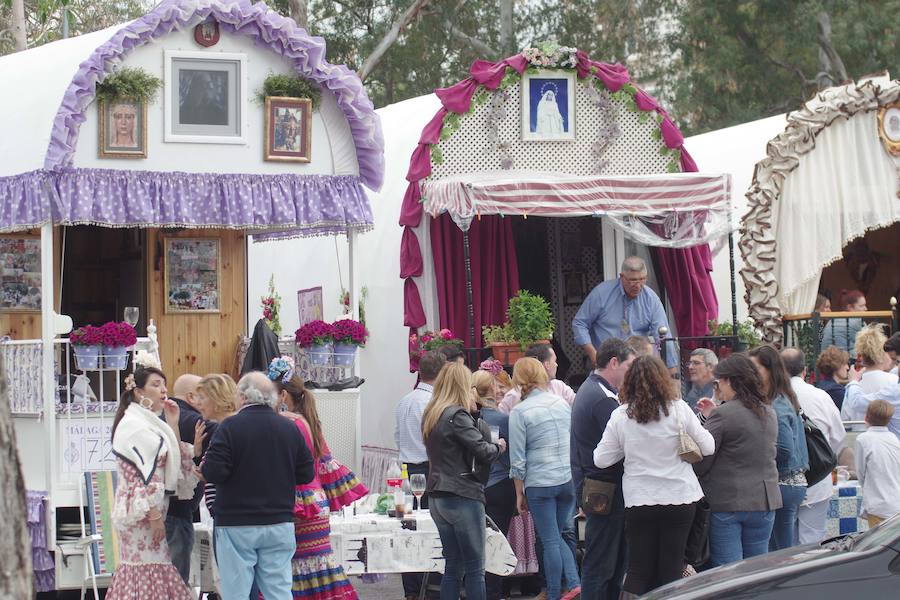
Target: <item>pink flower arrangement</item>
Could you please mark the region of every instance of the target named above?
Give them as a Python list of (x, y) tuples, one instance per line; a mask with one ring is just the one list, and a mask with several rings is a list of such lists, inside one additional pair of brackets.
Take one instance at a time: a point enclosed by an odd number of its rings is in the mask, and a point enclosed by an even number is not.
[(321, 320), (315, 320), (300, 327), (295, 333), (295, 341), (302, 347), (309, 347), (315, 345), (322, 345), (330, 343), (334, 341), (334, 326)]
[(434, 350), (442, 346), (451, 345), (462, 346), (463, 342), (459, 339), (448, 329), (445, 328), (438, 331), (426, 331), (420, 336), (414, 333), (409, 336), (409, 352), (411, 367), (413, 371), (417, 370), (418, 362), (424, 352)]
[(363, 324), (358, 321), (351, 319), (342, 319), (332, 323), (333, 332), (333, 336), (336, 343), (346, 344), (350, 344), (358, 346), (365, 346), (369, 333)]
[(70, 333), (69, 338), (70, 345), (83, 346), (100, 345), (102, 344), (100, 332), (100, 328), (90, 325), (85, 325), (74, 330)]
[(499, 360), (493, 359), (488, 359), (481, 362), (478, 369), (486, 371), (496, 376), (498, 374), (503, 370), (503, 364)]
[(125, 322), (108, 322), (97, 329), (99, 334), (100, 342), (103, 346), (118, 347), (126, 347), (133, 346), (137, 341), (137, 337), (135, 329), (129, 324)]

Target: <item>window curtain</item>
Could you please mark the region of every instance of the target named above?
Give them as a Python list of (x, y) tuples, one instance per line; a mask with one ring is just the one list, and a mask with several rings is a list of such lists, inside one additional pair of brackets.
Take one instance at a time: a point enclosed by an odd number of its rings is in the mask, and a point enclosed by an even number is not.
[(458, 337), (465, 341), (467, 347), (479, 347), (483, 345), (481, 330), (483, 325), (502, 324), (505, 320), (508, 301), (519, 289), (519, 281), (516, 252), (510, 219), (493, 216), (484, 216), (473, 221), (468, 232), (469, 238), (473, 295), (475, 334), (475, 340), (469, 339), (468, 308), (466, 293), (466, 278), (463, 245), (463, 233), (447, 214), (442, 214), (438, 218), (430, 220), (431, 243), (438, 300), (440, 325), (451, 330)]

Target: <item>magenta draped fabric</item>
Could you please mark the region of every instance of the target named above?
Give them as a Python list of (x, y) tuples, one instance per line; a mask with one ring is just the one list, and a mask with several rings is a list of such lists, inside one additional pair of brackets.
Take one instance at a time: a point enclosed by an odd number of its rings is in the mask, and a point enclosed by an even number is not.
[[(708, 244), (681, 249), (654, 248), (661, 275), (673, 313), (678, 335), (682, 337), (702, 336), (708, 334), (708, 321), (714, 319), (718, 319), (718, 303), (711, 275), (712, 269), (712, 257)], [(697, 172), (697, 165), (682, 146), (681, 157), (681, 164), (683, 172)]]
[(508, 301), (519, 289), (519, 281), (514, 240), (510, 220), (495, 216), (484, 216), (473, 221), (468, 233), (470, 249), (475, 331), (475, 340), (469, 339), (468, 312), (463, 245), (463, 231), (445, 214), (431, 221), (430, 229), (439, 307), (440, 327), (449, 329), (469, 347), (479, 347), (483, 346), (481, 331), (482, 325), (502, 324), (505, 320)]

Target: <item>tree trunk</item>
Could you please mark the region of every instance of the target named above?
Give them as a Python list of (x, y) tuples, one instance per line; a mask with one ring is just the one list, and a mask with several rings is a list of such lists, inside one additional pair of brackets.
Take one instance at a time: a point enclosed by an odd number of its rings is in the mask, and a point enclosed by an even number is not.
[(817, 37), (819, 46), (818, 56), (819, 62), (819, 72), (816, 79), (819, 90), (847, 81), (848, 77), (845, 66), (831, 39), (832, 28), (830, 15), (823, 10), (817, 16), (818, 33)]
[(401, 32), (415, 20), (424, 7), (428, 4), (429, 0), (414, 0), (398, 21), (394, 23), (387, 33), (363, 63), (359, 70), (358, 75), (362, 81), (371, 73), (387, 51), (399, 38)]
[(12, 10), (12, 28), (16, 51), (21, 51), (27, 49), (27, 42), (26, 23), (24, 5), (24, 0), (12, 0), (11, 6)]
[(307, 0), (287, 0), (290, 10), (290, 16), (301, 28), (308, 29), (308, 7)]
[(514, 55), (517, 49), (515, 40), (514, 23), (513, 17), (514, 13), (514, 0), (500, 0), (500, 43), (502, 56), (498, 58)]
[(470, 46), (477, 51), (481, 58), (486, 59), (492, 59), (499, 60), (513, 53), (506, 53), (506, 48), (502, 53), (489, 46), (480, 40), (468, 35), (454, 26), (449, 20), (445, 20), (445, 25), (450, 35), (465, 44)]
[(5, 521), (0, 530), (0, 598), (28, 599), (32, 597), (33, 578), (30, 546), (26, 522), (26, 498), (24, 482), (18, 456), (13, 424), (7, 396), (7, 384), (2, 363), (0, 361), (0, 483), (0, 513)]

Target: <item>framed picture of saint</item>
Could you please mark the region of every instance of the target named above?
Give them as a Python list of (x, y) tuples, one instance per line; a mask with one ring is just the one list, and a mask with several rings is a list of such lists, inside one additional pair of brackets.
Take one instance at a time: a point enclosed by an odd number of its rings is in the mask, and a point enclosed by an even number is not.
[(575, 107), (576, 77), (574, 72), (547, 70), (540, 70), (535, 73), (524, 73), (521, 83), (522, 109), (522, 141), (570, 141), (575, 139)]
[(309, 163), (311, 159), (311, 121), (312, 107), (311, 100), (306, 98), (278, 97), (265, 97), (265, 127), (264, 160)]
[(147, 106), (143, 101), (135, 99), (116, 99), (108, 100), (101, 97), (98, 101), (99, 126), (98, 152), (100, 158), (147, 158)]
[(878, 118), (879, 136), (887, 151), (894, 156), (900, 156), (900, 102), (896, 102), (880, 108)]

